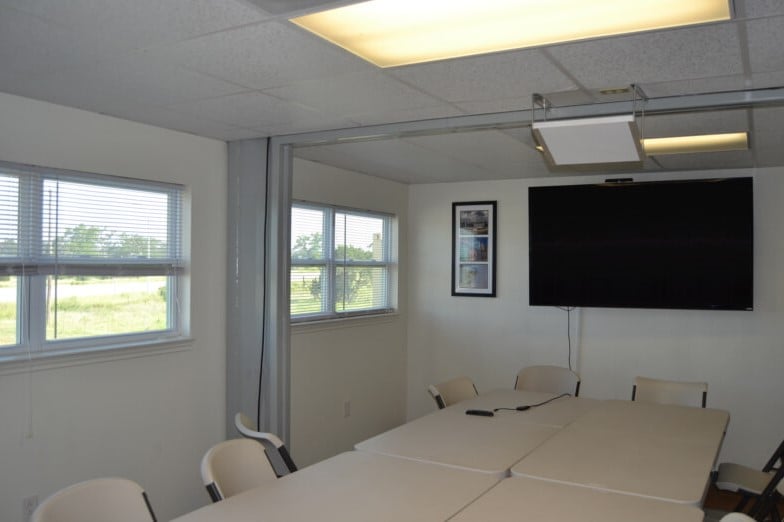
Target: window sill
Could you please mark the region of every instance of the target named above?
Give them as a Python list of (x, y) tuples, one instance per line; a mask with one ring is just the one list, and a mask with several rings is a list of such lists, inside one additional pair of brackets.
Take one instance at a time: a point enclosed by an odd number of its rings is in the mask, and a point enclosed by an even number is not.
[(315, 320), (295, 322), (290, 323), (291, 333), (293, 335), (318, 331), (369, 326), (371, 325), (391, 323), (398, 320), (400, 315), (398, 311), (379, 314), (373, 314)]
[(0, 375), (5, 375), (30, 371), (38, 371), (110, 361), (157, 355), (187, 350), (191, 348), (193, 339), (188, 337), (179, 337), (165, 340), (133, 344), (70, 349), (46, 352), (35, 352), (31, 354), (15, 352), (11, 355), (0, 355)]

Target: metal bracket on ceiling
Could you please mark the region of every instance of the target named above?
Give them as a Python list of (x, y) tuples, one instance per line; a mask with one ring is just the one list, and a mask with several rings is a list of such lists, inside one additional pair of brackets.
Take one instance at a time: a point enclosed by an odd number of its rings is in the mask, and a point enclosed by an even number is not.
[(537, 108), (540, 108), (543, 112), (543, 120), (547, 120), (547, 113), (552, 105), (550, 101), (543, 95), (539, 93), (533, 93), (532, 96), (531, 119), (531, 125), (536, 120), (535, 116)]
[(632, 92), (632, 113), (635, 118), (638, 111), (638, 102), (639, 104), (640, 122), (639, 127), (641, 144), (646, 136), (644, 131), (645, 127), (645, 105), (649, 99), (639, 84), (633, 83), (629, 85)]

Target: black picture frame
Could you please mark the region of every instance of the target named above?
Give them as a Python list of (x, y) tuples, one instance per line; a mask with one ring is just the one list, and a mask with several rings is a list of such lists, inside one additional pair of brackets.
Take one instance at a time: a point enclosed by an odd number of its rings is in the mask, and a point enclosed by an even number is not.
[(479, 297), (496, 297), (497, 217), (497, 201), (477, 201), (475, 202), (453, 202), (452, 207), (452, 265), (451, 274), (452, 278), (451, 289), (452, 296)]

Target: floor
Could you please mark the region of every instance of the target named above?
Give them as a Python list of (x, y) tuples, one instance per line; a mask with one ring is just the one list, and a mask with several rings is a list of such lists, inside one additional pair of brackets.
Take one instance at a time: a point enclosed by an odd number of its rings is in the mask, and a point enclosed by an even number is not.
[(713, 509), (725, 511), (732, 511), (738, 503), (740, 499), (740, 495), (732, 492), (718, 490), (715, 486), (711, 486), (706, 497), (704, 505), (705, 509)]
[[(740, 495), (732, 492), (718, 490), (715, 486), (710, 486), (705, 502), (703, 507), (706, 509), (726, 511), (732, 511), (738, 503), (740, 499)], [(784, 514), (784, 500), (779, 501), (779, 512)], [(753, 501), (750, 501), (746, 507), (746, 511), (753, 505)]]

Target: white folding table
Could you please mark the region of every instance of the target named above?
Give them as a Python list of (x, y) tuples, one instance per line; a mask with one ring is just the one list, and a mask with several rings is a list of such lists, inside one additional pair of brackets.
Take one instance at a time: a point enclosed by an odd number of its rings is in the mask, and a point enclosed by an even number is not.
[(481, 394), (474, 398), (455, 405), (453, 410), (465, 413), (465, 409), (473, 409), (492, 410), (498, 408), (514, 408), (518, 406), (531, 406), (550, 400), (547, 404), (529, 409), (525, 411), (513, 411), (503, 410), (496, 412), (497, 416), (508, 417), (510, 421), (559, 427), (565, 426), (603, 403), (603, 401), (594, 399), (565, 397), (557, 398), (556, 394), (519, 390), (506, 389), (496, 390)]
[(347, 522), (387, 521), (391, 522), (408, 521), (434, 522), (446, 520), (495, 485), (499, 479), (494, 476), (375, 454), (355, 451), (341, 454), (288, 475), (257, 488), (202, 508), (178, 518), (171, 522), (241, 522), (331, 520)]
[(588, 412), (553, 436), (512, 468), (512, 475), (521, 476), (687, 504), (700, 505), (707, 490), (709, 476), (719, 452), (729, 417), (726, 411), (625, 401), (606, 401), (600, 406)]
[(474, 399), (464, 401), (420, 418), (357, 444), (357, 450), (405, 458), (497, 475), (501, 477), (506, 476), (514, 464), (560, 430), (562, 425), (567, 424), (601, 402), (587, 399), (560, 398), (544, 406), (521, 412), (515, 411), (500, 411), (491, 417), (471, 416), (464, 413), (469, 409), (488, 409), (535, 404), (554, 397), (554, 394), (508, 390), (484, 394)]
[(456, 522), (507, 522), (513, 520), (530, 520), (540, 522), (561, 522), (565, 521), (596, 522), (703, 522), (703, 512), (695, 507), (634, 496), (519, 477), (512, 477), (502, 481), (451, 519)]

